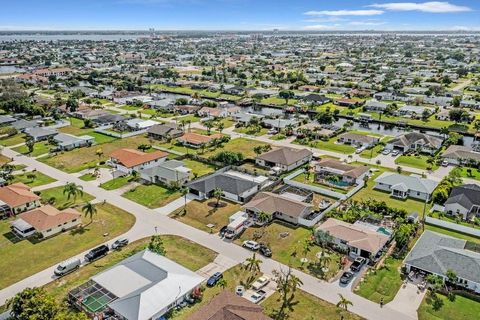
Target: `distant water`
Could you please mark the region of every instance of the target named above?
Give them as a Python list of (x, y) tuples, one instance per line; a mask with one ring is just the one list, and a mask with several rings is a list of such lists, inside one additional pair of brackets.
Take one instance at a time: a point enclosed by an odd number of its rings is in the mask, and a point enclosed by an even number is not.
[(46, 34), (13, 34), (9, 35), (0, 35), (0, 42), (23, 41), (82, 41), (86, 40), (93, 41), (109, 41), (130, 40), (134, 40), (143, 37), (147, 36), (144, 34), (54, 34), (50, 35)]

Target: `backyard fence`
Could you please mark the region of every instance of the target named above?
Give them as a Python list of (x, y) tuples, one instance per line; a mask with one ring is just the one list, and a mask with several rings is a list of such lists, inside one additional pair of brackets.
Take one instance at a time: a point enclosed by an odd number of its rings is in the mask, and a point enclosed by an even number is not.
[(424, 221), (428, 224), (455, 231), (468, 235), (471, 235), (476, 237), (480, 237), (480, 229), (477, 229), (470, 227), (454, 223), (431, 217), (427, 216)]
[(147, 129), (139, 130), (126, 133), (119, 133), (108, 130), (112, 128), (112, 126), (105, 126), (97, 128), (93, 131), (109, 136), (122, 139), (131, 137), (147, 133)]

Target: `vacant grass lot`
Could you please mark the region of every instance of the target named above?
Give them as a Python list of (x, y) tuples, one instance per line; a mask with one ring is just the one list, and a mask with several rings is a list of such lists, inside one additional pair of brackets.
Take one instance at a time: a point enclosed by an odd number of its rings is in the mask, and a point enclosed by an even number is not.
[[(187, 204), (187, 213), (183, 215), (183, 206), (179, 209), (170, 215), (173, 218), (190, 225), (198, 229), (208, 232), (213, 231), (211, 232), (217, 233), (221, 228), (229, 223), (229, 217), (241, 209), (240, 205), (222, 200), (220, 202), (227, 205), (216, 208), (208, 204), (210, 203), (215, 203), (217, 199), (208, 199), (203, 201), (193, 200)], [(211, 230), (206, 226), (209, 224), (213, 224), (214, 226)]]
[(370, 269), (362, 281), (356, 289), (356, 293), (365, 298), (375, 302), (380, 303), (382, 297), (385, 304), (393, 300), (396, 294), (402, 285), (402, 281), (399, 269), (402, 263), (402, 260), (390, 257), (386, 259), (384, 266), (377, 270)]
[(205, 164), (201, 162), (189, 159), (185, 159), (181, 161), (185, 164), (185, 166), (191, 169), (192, 171), (192, 177), (196, 175), (198, 177), (200, 177), (213, 172), (217, 169), (215, 167), (211, 165)]
[[(145, 238), (131, 243), (127, 246), (118, 251), (113, 251), (105, 257), (83, 267), (77, 271), (65, 276), (46, 285), (45, 289), (55, 297), (58, 302), (63, 301), (67, 295), (69, 291), (89, 280), (94, 275), (118, 263), (132, 255), (145, 249), (151, 238)], [(193, 271), (196, 271), (214, 260), (217, 254), (209, 249), (208, 249), (186, 239), (176, 236), (164, 235), (162, 238), (166, 251), (166, 257)]]
[[(10, 285), (57, 263), (115, 237), (125, 232), (133, 226), (135, 219), (132, 215), (121, 209), (108, 204), (97, 205), (97, 211), (92, 224), (89, 218), (82, 218), (83, 222), (83, 228), (77, 228), (60, 234), (51, 238), (38, 242), (26, 240), (17, 241), (10, 229), (10, 223), (12, 219), (0, 221), (0, 270), (2, 270), (2, 275), (0, 278), (0, 287), (4, 288)], [(5, 272), (8, 270), (12, 272)]]
[(38, 142), (34, 144), (34, 147), (32, 152), (30, 154), (28, 147), (25, 145), (20, 146), (13, 149), (13, 150), (22, 154), (27, 155), (34, 157), (40, 156), (40, 155), (49, 153), (49, 150), (54, 146), (50, 145), (47, 141), (41, 141), (43, 142)]
[(0, 166), (5, 165), (3, 164), (10, 163), (11, 161), (11, 159), (5, 156), (0, 154)]
[(83, 195), (79, 196), (75, 199), (72, 197), (68, 198), (66, 194), (64, 194), (64, 186), (57, 187), (48, 189), (40, 191), (40, 195), (44, 203), (48, 201), (49, 199), (54, 198), (55, 200), (53, 206), (61, 210), (69, 207), (81, 205), (85, 203), (94, 199), (94, 197), (87, 193), (83, 191)]
[(12, 146), (20, 144), (25, 142), (25, 136), (23, 133), (19, 133), (8, 138), (0, 139), (0, 145), (7, 146)]
[(32, 172), (31, 174), (35, 174), (35, 178), (32, 179), (28, 177), (30, 173), (25, 173), (13, 176), (14, 178), (12, 182), (12, 183), (21, 182), (33, 188), (34, 187), (51, 183), (55, 181), (57, 181), (56, 180), (40, 172)]
[[(345, 154), (351, 154), (355, 152), (355, 148), (350, 145), (340, 144), (341, 143), (336, 143), (337, 139), (335, 136), (334, 138), (332, 138), (327, 141), (320, 140), (316, 141), (310, 141), (308, 144), (309, 147), (313, 147), (318, 149)], [(294, 143), (300, 144), (295, 139)]]
[(439, 310), (434, 310), (431, 304), (431, 302), (427, 295), (422, 302), (417, 312), (419, 320), (436, 320), (440, 319), (445, 320), (463, 320), (478, 319), (480, 312), (480, 303), (470, 299), (457, 295), (452, 303), (446, 296), (438, 295), (438, 297), (443, 301), (443, 305)]
[(176, 199), (180, 196), (180, 192), (177, 190), (171, 190), (161, 186), (153, 184), (149, 185), (140, 185), (124, 193), (122, 196), (128, 199), (150, 208), (156, 208), (161, 207), (167, 204)]
[[(298, 301), (294, 307), (293, 312), (290, 313), (288, 319), (291, 320), (305, 320), (312, 319), (319, 320), (342, 319), (346, 320), (363, 319), (357, 315), (339, 308), (328, 302), (320, 299), (300, 289), (296, 292), (294, 301)], [(264, 313), (268, 315), (272, 314), (274, 311), (279, 309), (281, 305), (280, 294), (276, 292), (262, 303), (264, 309)]]
[(216, 154), (221, 151), (225, 151), (238, 152), (243, 154), (245, 158), (255, 158), (256, 155), (253, 150), (257, 146), (261, 145), (264, 146), (268, 144), (254, 140), (243, 138), (237, 138), (231, 140), (227, 143), (221, 148), (210, 149), (202, 156), (208, 157), (212, 155)]
[[(41, 161), (53, 167), (69, 173), (79, 172), (85, 169), (94, 168), (99, 162), (108, 160), (110, 154), (114, 151), (121, 148), (131, 148), (136, 149), (141, 144), (150, 144), (150, 140), (145, 137), (141, 136), (137, 136), (129, 138), (120, 139), (99, 145), (94, 145), (94, 146), (75, 149), (67, 152), (60, 153), (43, 158), (40, 158)], [(103, 153), (100, 157), (96, 154), (97, 150), (101, 150)]]
[(234, 131), (235, 132), (243, 134), (245, 134), (253, 136), (260, 136), (264, 135), (268, 133), (268, 129), (264, 128), (262, 128), (259, 130), (258, 131), (251, 127), (238, 127), (240, 128), (235, 128)]
[(118, 177), (104, 183), (100, 184), (100, 187), (106, 190), (114, 190), (122, 187), (126, 185), (132, 180), (132, 176), (127, 176)]
[[(310, 239), (311, 235), (311, 230), (301, 227), (291, 227), (278, 222), (274, 222), (265, 227), (249, 227), (235, 242), (240, 245), (247, 240), (254, 240), (258, 242), (267, 244), (272, 249), (272, 258), (284, 264), (311, 274), (315, 276), (320, 276), (309, 264), (317, 260), (317, 254), (321, 252), (321, 248), (315, 245), (311, 246), (309, 252), (303, 252), (305, 240)], [(339, 263), (340, 259), (339, 255), (331, 251), (326, 251), (331, 258), (328, 267), (329, 269), (324, 276), (326, 280), (336, 275), (339, 270)], [(308, 262), (302, 264), (301, 258), (307, 258)]]

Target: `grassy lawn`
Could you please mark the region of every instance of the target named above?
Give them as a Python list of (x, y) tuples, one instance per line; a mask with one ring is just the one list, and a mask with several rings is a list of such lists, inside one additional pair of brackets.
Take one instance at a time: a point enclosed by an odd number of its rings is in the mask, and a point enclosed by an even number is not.
[[(316, 256), (322, 249), (317, 246), (312, 246), (310, 252), (303, 254), (303, 249), (304, 241), (310, 238), (311, 234), (311, 230), (301, 227), (293, 227), (278, 222), (274, 222), (264, 228), (253, 226), (247, 229), (235, 242), (240, 245), (244, 240), (254, 240), (258, 242), (267, 244), (272, 249), (272, 258), (286, 265), (290, 265), (294, 268), (298, 269), (315, 276), (319, 276), (314, 269), (309, 266), (309, 262), (314, 262), (317, 260)], [(337, 274), (339, 267), (340, 256), (334, 252), (327, 250), (331, 260), (328, 267), (329, 269), (324, 276), (327, 280)], [(301, 259), (306, 258), (310, 261), (302, 264)]]
[[(216, 208), (208, 204), (210, 203), (215, 203), (216, 199), (208, 199), (203, 201), (193, 200), (187, 204), (187, 214), (183, 215), (183, 206), (169, 216), (173, 218), (196, 228), (207, 232), (211, 231), (215, 233), (219, 232), (220, 228), (228, 224), (229, 222), (229, 217), (241, 209), (240, 205), (222, 200), (220, 202), (227, 205)], [(206, 226), (209, 224), (213, 224), (214, 226), (211, 230)]]
[(65, 187), (62, 186), (58, 187), (52, 188), (40, 191), (40, 195), (43, 202), (45, 202), (52, 198), (55, 198), (55, 203), (52, 205), (61, 210), (69, 207), (83, 204), (94, 199), (94, 197), (84, 191), (82, 196), (78, 196), (75, 200), (72, 196), (69, 200), (66, 194), (63, 193), (64, 188)]
[(378, 303), (379, 303), (383, 297), (385, 303), (391, 302), (402, 285), (402, 281), (399, 270), (398, 270), (402, 263), (402, 260), (390, 257), (386, 259), (384, 266), (377, 270), (370, 269), (363, 279), (363, 280), (355, 290), (356, 293), (365, 298)]
[[(369, 166), (377, 169), (369, 179), (366, 184), (366, 186), (357, 192), (352, 198), (352, 200), (362, 201), (363, 200), (372, 199), (378, 201), (384, 201), (388, 205), (395, 208), (400, 209), (404, 209), (410, 212), (417, 212), (422, 215), (425, 202), (408, 198), (404, 200), (396, 198), (390, 196), (390, 193), (373, 189), (375, 185), (374, 181), (379, 175), (385, 171), (392, 171), (386, 168), (375, 166)], [(426, 212), (431, 208), (431, 204), (427, 204), (426, 208)], [(409, 173), (404, 172), (405, 175)]]
[[(341, 319), (347, 320), (362, 319), (361, 317), (352, 313), (336, 307), (335, 305), (314, 296), (300, 289), (295, 293), (295, 299), (298, 303), (294, 306), (294, 310), (289, 315), (288, 320), (301, 320), (316, 319), (320, 320)], [(265, 300), (262, 304), (264, 308), (264, 313), (268, 315), (279, 309), (282, 303), (278, 301), (280, 297), (279, 293), (275, 293)]]
[(152, 209), (155, 208), (161, 207), (165, 205), (179, 197), (180, 197), (180, 193), (178, 190), (174, 191), (158, 185), (153, 184), (149, 185), (141, 185), (134, 188), (124, 193), (122, 196), (133, 201)]
[[(41, 161), (51, 166), (66, 172), (71, 173), (78, 172), (87, 169), (94, 168), (99, 162), (108, 160), (110, 154), (115, 150), (122, 148), (131, 148), (136, 149), (141, 144), (152, 144), (146, 137), (140, 136), (136, 136), (134, 137), (114, 140), (108, 143), (75, 149), (67, 152), (63, 152), (43, 158), (40, 158)], [(99, 157), (97, 156), (96, 151), (100, 150), (104, 153)]]
[(87, 173), (83, 175), (78, 178), (84, 181), (95, 181), (97, 179), (96, 176), (91, 173)]
[(20, 144), (25, 142), (25, 135), (23, 134), (19, 133), (8, 138), (0, 139), (0, 144), (4, 146), (12, 146)]
[[(459, 171), (462, 178), (466, 178), (471, 179), (480, 180), (480, 170), (476, 168), (471, 168), (465, 167), (461, 166), (463, 167), (457, 167), (459, 168), (455, 169)], [(467, 170), (471, 169), (470, 170), (470, 171)]]
[[(105, 257), (81, 268), (77, 271), (65, 276), (46, 285), (45, 289), (55, 297), (58, 302), (63, 301), (69, 291), (82, 284), (96, 274), (118, 263), (132, 255), (145, 249), (149, 242), (150, 238), (145, 238), (131, 243), (127, 246), (118, 251), (113, 251)], [(217, 254), (209, 249), (183, 238), (177, 236), (165, 235), (162, 238), (166, 251), (166, 257), (176, 262), (193, 271), (196, 271), (214, 260)]]
[(136, 111), (140, 109), (140, 107), (138, 107), (130, 105), (123, 105), (125, 106), (121, 106), (119, 109), (130, 111)]
[[(96, 206), (98, 211), (94, 218), (93, 223), (89, 224), (89, 218), (83, 218), (83, 228), (79, 228), (68, 231), (43, 241), (37, 242), (26, 240), (16, 242), (10, 230), (10, 220), (5, 220), (0, 222), (0, 265), (1, 270), (14, 270), (14, 272), (4, 272), (0, 278), (0, 287), (4, 288), (12, 284), (85, 250), (115, 237), (125, 232), (133, 226), (135, 219), (132, 215), (121, 209), (107, 203)], [(13, 257), (22, 257), (22, 263), (18, 263), (18, 260)]]
[[(271, 97), (263, 99), (261, 101), (262, 104), (279, 105), (285, 105), (285, 99), (277, 97)], [(297, 100), (293, 99), (289, 99), (288, 101), (288, 105), (295, 105), (297, 102)]]
[(199, 122), (201, 118), (195, 115), (191, 114), (189, 115), (183, 116), (175, 118), (173, 119), (177, 119), (179, 122), (183, 120), (184, 121), (191, 121), (192, 123), (197, 122)]
[(447, 235), (453, 237), (480, 244), (480, 238), (474, 236), (468, 235), (451, 230), (439, 227), (432, 225), (426, 224), (424, 229), (439, 233)]
[(268, 129), (264, 128), (262, 128), (258, 131), (255, 130), (257, 129), (250, 127), (240, 127), (234, 129), (234, 132), (248, 135), (255, 136), (260, 136), (264, 135), (268, 133)]
[[(367, 149), (363, 151), (360, 153), (360, 157), (370, 159), (368, 158), (373, 158), (378, 156), (382, 150), (383, 150), (384, 146), (383, 144), (377, 144), (377, 145), (370, 149)], [(380, 140), (380, 142), (387, 143), (391, 138), (392, 137), (386, 136)]]
[[(328, 151), (340, 153), (345, 154), (352, 154), (355, 150), (355, 148), (350, 145), (341, 144), (337, 144), (336, 142), (337, 138), (333, 137), (335, 138), (332, 138), (327, 141), (317, 140), (319, 141), (312, 141), (308, 143), (308, 146)], [(295, 139), (294, 143), (298, 143)]]
[(84, 128), (84, 120), (71, 117), (69, 120), (72, 125), (57, 129), (60, 132), (74, 135), (76, 136), (87, 135), (91, 136), (95, 138), (95, 145), (111, 142), (117, 139), (116, 138), (99, 133), (95, 132), (93, 128)]
[(126, 176), (118, 177), (104, 183), (100, 184), (100, 187), (106, 190), (114, 190), (122, 187), (128, 184), (132, 179), (132, 177), (128, 175)]
[(480, 303), (470, 299), (457, 295), (452, 303), (446, 296), (438, 295), (438, 297), (443, 301), (443, 305), (440, 309), (436, 310), (433, 309), (431, 302), (428, 296), (425, 297), (420, 306), (417, 312), (419, 320), (463, 320), (478, 319), (480, 312)]
[(261, 145), (264, 146), (268, 144), (254, 140), (243, 138), (237, 138), (229, 141), (228, 143), (224, 144), (222, 148), (218, 148), (211, 150), (207, 151), (203, 156), (208, 157), (217, 153), (221, 151), (226, 151), (239, 152), (243, 154), (245, 158), (254, 158), (256, 155), (253, 150), (257, 146)]
[(0, 154), (0, 166), (2, 166), (3, 165), (11, 162), (11, 159), (5, 156)]
[(34, 157), (44, 154), (49, 153), (49, 151), (52, 146), (48, 142), (44, 141), (40, 142), (38, 142), (34, 144), (34, 148), (31, 154), (29, 151), (26, 145), (24, 145), (14, 148), (13, 150), (22, 154), (28, 155)]
[(181, 161), (185, 164), (186, 167), (192, 169), (192, 176), (195, 176), (200, 177), (213, 172), (217, 169), (215, 167), (211, 165), (205, 164), (201, 162), (189, 159), (185, 159)]
[(416, 156), (412, 155), (408, 156), (401, 155), (403, 156), (400, 156), (395, 159), (395, 163), (399, 165), (411, 167), (425, 170), (430, 167), (434, 170), (438, 168), (438, 164), (431, 164), (427, 163), (427, 161), (429, 157), (424, 155)]
[(29, 173), (25, 173), (13, 176), (14, 178), (12, 182), (12, 183), (21, 182), (31, 187), (34, 187), (51, 183), (55, 181), (57, 181), (56, 180), (40, 172), (32, 172), (32, 174), (35, 174), (35, 178), (31, 179), (28, 177)]

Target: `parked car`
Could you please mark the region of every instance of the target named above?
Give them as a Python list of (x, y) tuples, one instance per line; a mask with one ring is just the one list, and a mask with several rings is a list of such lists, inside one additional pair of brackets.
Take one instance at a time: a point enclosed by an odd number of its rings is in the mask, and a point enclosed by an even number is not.
[(220, 229), (219, 234), (219, 236), (223, 238), (225, 235), (227, 231), (228, 227), (229, 226), (224, 226)]
[(391, 151), (390, 149), (384, 149), (384, 151), (383, 149), (381, 153), (384, 155), (388, 155)]
[(93, 249), (90, 251), (85, 255), (85, 259), (87, 262), (91, 262), (96, 260), (106, 255), (109, 251), (109, 249), (107, 245), (102, 245), (98, 247)]
[(266, 257), (270, 257), (272, 256), (272, 252), (270, 248), (264, 244), (260, 244), (259, 249), (260, 254), (261, 254)]
[(251, 240), (248, 240), (243, 242), (242, 246), (253, 251), (257, 251), (259, 249), (260, 245), (256, 242)]
[(392, 156), (396, 156), (400, 154), (400, 151), (398, 150), (393, 150), (391, 154)]
[(219, 280), (223, 278), (223, 277), (222, 273), (218, 272), (215, 272), (207, 281), (207, 286), (212, 287), (216, 285)]
[(366, 262), (366, 259), (362, 257), (357, 257), (352, 264), (350, 268), (352, 272), (356, 272), (360, 271), (363, 266)]
[(443, 160), (441, 163), (441, 164), (443, 167), (447, 167), (449, 164), (450, 163), (446, 160)]
[(340, 283), (345, 284), (347, 284), (353, 279), (354, 275), (352, 272), (348, 271), (347, 271), (343, 273), (340, 279)]
[(243, 295), (245, 292), (245, 287), (241, 285), (240, 285), (236, 287), (235, 292), (237, 295), (242, 296), (243, 296)]
[(250, 298), (252, 302), (256, 303), (257, 304), (263, 300), (266, 296), (266, 292), (263, 290), (259, 290), (252, 294)]
[(257, 279), (252, 285), (252, 289), (257, 290), (261, 289), (262, 288), (267, 285), (270, 281), (269, 277), (268, 277), (264, 275)]
[(367, 147), (359, 147), (361, 148), (357, 148), (355, 151), (356, 154), (359, 154), (363, 152), (366, 148)]
[(128, 245), (129, 241), (127, 238), (122, 238), (117, 240), (111, 245), (112, 250), (116, 250), (127, 245)]
[(74, 271), (75, 270), (79, 268), (81, 264), (81, 260), (77, 258), (73, 258), (65, 261), (61, 263), (55, 268), (54, 273), (54, 274), (58, 276), (62, 276)]

